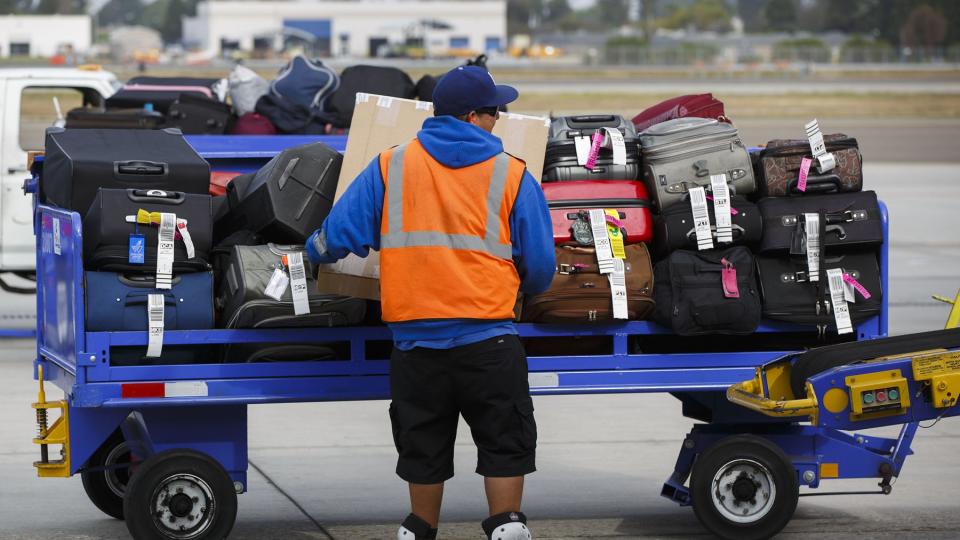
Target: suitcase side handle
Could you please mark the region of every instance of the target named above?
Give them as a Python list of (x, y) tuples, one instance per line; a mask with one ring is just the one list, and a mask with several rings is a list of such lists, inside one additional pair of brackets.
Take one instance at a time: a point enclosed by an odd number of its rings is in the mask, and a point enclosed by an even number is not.
[(146, 190), (128, 189), (127, 194), (130, 201), (141, 203), (173, 205), (177, 205), (182, 204), (185, 200), (185, 194), (181, 192), (157, 190)]
[[(128, 295), (122, 299), (124, 306), (133, 306), (142, 305), (146, 306), (148, 303), (148, 297), (151, 293), (145, 291), (143, 292), (135, 292)], [(172, 293), (164, 293), (164, 306), (172, 306), (177, 304), (177, 301), (175, 297)]]
[(165, 163), (141, 160), (132, 160), (130, 161), (118, 161), (114, 162), (114, 173), (118, 175), (151, 176), (165, 176), (168, 172), (168, 165)]

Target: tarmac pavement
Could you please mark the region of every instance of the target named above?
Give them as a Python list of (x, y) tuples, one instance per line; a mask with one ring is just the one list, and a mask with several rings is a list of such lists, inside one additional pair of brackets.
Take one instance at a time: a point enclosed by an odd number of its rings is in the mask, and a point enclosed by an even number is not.
[[(681, 416), (678, 401), (662, 393), (583, 396), (546, 396), (534, 398), (539, 431), (538, 472), (528, 478), (524, 508), (536, 538), (707, 538), (692, 512), (659, 497), (659, 488), (671, 471), (683, 437), (693, 423)], [(255, 539), (393, 539), (397, 525), (407, 512), (406, 487), (393, 473), (395, 457), (384, 400), (370, 402), (291, 404), (250, 407), (249, 420), (249, 492), (239, 497), (238, 520), (232, 538)], [(890, 306), (892, 333), (905, 333), (942, 327), (948, 308), (929, 299), (931, 294), (953, 295), (960, 286), (960, 167), (950, 164), (877, 164), (872, 160), (865, 168), (866, 183), (889, 205), (892, 225)], [(79, 479), (37, 479), (31, 463), (39, 454), (30, 441), (35, 429), (30, 403), (36, 399), (36, 384), (31, 378), (32, 341), (0, 341), (0, 379), (6, 383), (0, 397), (0, 539), (128, 539), (125, 524), (102, 515), (86, 498)], [(890, 496), (849, 496), (802, 498), (794, 519), (780, 537), (787, 538), (956, 538), (960, 529), (960, 499), (954, 489), (960, 479), (960, 460), (956, 460), (960, 421), (948, 419), (919, 434), (903, 473)], [(462, 429), (457, 441), (456, 477), (447, 484), (440, 538), (482, 538), (479, 523), (485, 512), (481, 478), (474, 474), (475, 454), (468, 432)], [(876, 488), (873, 481), (828, 481), (821, 491)]]

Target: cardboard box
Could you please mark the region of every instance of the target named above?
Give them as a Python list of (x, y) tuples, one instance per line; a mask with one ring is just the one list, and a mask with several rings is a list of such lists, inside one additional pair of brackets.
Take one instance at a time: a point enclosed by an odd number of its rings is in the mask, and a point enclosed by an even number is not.
[[(432, 103), (368, 94), (358, 94), (337, 189), (335, 201), (339, 198), (364, 168), (381, 152), (393, 146), (407, 142), (414, 138), (425, 120), (433, 115)], [(502, 139), (505, 151), (525, 161), (529, 172), (540, 182), (549, 128), (548, 118), (502, 112), (493, 133)], [(373, 252), (367, 258), (361, 258), (351, 255), (335, 264), (319, 266), (318, 285), (321, 292), (379, 300), (379, 253)]]

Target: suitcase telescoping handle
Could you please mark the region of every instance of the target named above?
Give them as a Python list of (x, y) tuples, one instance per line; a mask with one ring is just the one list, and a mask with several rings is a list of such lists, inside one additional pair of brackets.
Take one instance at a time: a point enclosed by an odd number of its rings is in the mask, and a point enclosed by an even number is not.
[(168, 167), (166, 163), (138, 160), (131, 161), (120, 161), (114, 162), (114, 170), (115, 174), (120, 175), (150, 176), (165, 176), (168, 171)]
[[(155, 277), (151, 275), (129, 274), (118, 274), (117, 277), (118, 281), (123, 285), (133, 288), (138, 288), (155, 289)], [(182, 278), (179, 276), (175, 276), (172, 281), (175, 286)]]
[(139, 203), (159, 204), (170, 205), (178, 205), (183, 203), (185, 199), (185, 195), (181, 192), (158, 190), (144, 190), (128, 189), (127, 192), (129, 200)]
[(789, 187), (789, 193), (794, 194), (819, 194), (840, 192), (842, 181), (838, 174), (813, 175), (808, 176), (806, 190), (802, 192), (797, 189), (798, 179), (791, 180)]

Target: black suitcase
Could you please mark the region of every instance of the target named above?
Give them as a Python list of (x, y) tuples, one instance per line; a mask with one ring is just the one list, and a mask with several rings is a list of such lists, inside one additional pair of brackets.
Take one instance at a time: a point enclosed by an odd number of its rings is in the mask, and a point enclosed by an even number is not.
[(805, 213), (817, 213), (821, 215), (822, 247), (827, 251), (847, 251), (851, 248), (868, 248), (880, 245), (883, 241), (883, 226), (876, 193), (871, 191), (816, 196), (794, 197), (773, 197), (761, 199), (758, 204), (764, 223), (760, 251), (765, 253), (788, 251), (793, 255), (805, 254), (804, 238)]
[(325, 361), (337, 359), (337, 353), (333, 348), (317, 343), (237, 343), (225, 345), (223, 355), (223, 363), (246, 363), (269, 362), (298, 361)]
[[(665, 209), (655, 217), (654, 227), (655, 233), (654, 245), (658, 254), (664, 254), (679, 249), (697, 250), (697, 244), (692, 209), (689, 200), (676, 204)], [(741, 245), (754, 246), (761, 241), (763, 223), (757, 206), (742, 196), (732, 196), (731, 201), (731, 217), (733, 242), (725, 245)], [(715, 245), (722, 247), (717, 243), (715, 210), (713, 202), (709, 201), (707, 206)]]
[(105, 100), (105, 108), (112, 109), (144, 108), (149, 103), (154, 110), (166, 114), (174, 102), (183, 95), (189, 95), (200, 98), (220, 100), (221, 93), (221, 85), (225, 84), (223, 79), (217, 79), (182, 77), (160, 77), (143, 76), (132, 78), (114, 94)]
[(839, 255), (827, 255), (822, 261), (819, 281), (813, 282), (809, 281), (806, 257), (772, 256), (766, 255), (758, 256), (757, 262), (764, 316), (771, 319), (797, 323), (828, 325), (834, 323), (826, 270), (839, 267), (857, 280), (871, 295), (871, 299), (864, 299), (860, 293), (856, 293), (856, 302), (848, 304), (852, 322), (857, 323), (871, 316), (879, 314), (882, 306), (881, 276), (876, 253), (872, 251)]
[(272, 242), (302, 244), (323, 222), (330, 210), (336, 190), (342, 162), (342, 154), (321, 143), (314, 143), (285, 150), (276, 156), (253, 176), (243, 175), (234, 179), (228, 186), (227, 194), (229, 210), (215, 225), (215, 237), (219, 240), (238, 230), (247, 230), (255, 232)]
[[(756, 283), (756, 271), (754, 258), (749, 249), (741, 245), (723, 250), (692, 251), (682, 250), (675, 251), (667, 258), (656, 264), (654, 271), (654, 298), (656, 302), (654, 320), (679, 335), (686, 336), (712, 334), (751, 334), (757, 329), (761, 318), (760, 296)], [(723, 268), (733, 268), (738, 291), (727, 290), (724, 280)]]
[(40, 186), (40, 194), (42, 202), (83, 213), (88, 210), (99, 188), (130, 188), (146, 190), (155, 189), (188, 193), (205, 194), (209, 191), (210, 173), (209, 166), (184, 139), (181, 133), (176, 129), (150, 130), (96, 129), (82, 130), (67, 130), (60, 128), (49, 128), (46, 133), (45, 158)]
[[(356, 325), (364, 319), (366, 300), (333, 295), (322, 294), (318, 292), (313, 270), (301, 246), (284, 246), (269, 244), (258, 246), (234, 246), (217, 293), (217, 305), (221, 310), (220, 325), (225, 328), (259, 328), (337, 326)], [(264, 293), (276, 269), (282, 266), (282, 257), (296, 252), (303, 253), (310, 313), (298, 316), (294, 314), (291, 286), (287, 287), (280, 301), (275, 300)]]
[(65, 125), (66, 129), (159, 129), (165, 126), (165, 117), (159, 112), (142, 109), (132, 109), (104, 110), (88, 108), (76, 108), (67, 112)]
[[(552, 122), (546, 152), (542, 178), (543, 182), (587, 180), (638, 180), (640, 170), (640, 149), (639, 138), (632, 124), (619, 115), (590, 115), (588, 116), (568, 116), (555, 118)], [(598, 131), (602, 131), (607, 127), (617, 129), (623, 135), (627, 159), (626, 165), (614, 165), (613, 160), (613, 149), (604, 147), (600, 149), (595, 166), (591, 170), (579, 164), (577, 158), (575, 138), (582, 136), (591, 137)]]
[(218, 101), (196, 96), (189, 94), (183, 94), (171, 105), (167, 114), (168, 126), (178, 128), (185, 134), (221, 135), (227, 133), (232, 115), (230, 107)]
[(326, 105), (328, 111), (335, 114), (334, 125), (339, 128), (349, 128), (356, 102), (356, 93), (365, 93), (409, 99), (414, 99), (416, 95), (415, 85), (411, 79), (405, 72), (393, 67), (362, 65), (356, 65), (344, 69), (340, 76), (340, 84), (337, 90), (329, 96)]
[[(148, 327), (148, 294), (160, 294), (164, 295), (164, 331), (210, 329), (214, 327), (213, 290), (212, 274), (207, 272), (174, 276), (171, 290), (156, 290), (155, 276), (106, 272), (85, 272), (85, 295), (86, 299), (85, 330), (93, 332), (118, 331), (146, 331)], [(159, 358), (146, 357), (147, 347), (112, 347), (111, 352), (111, 365), (155, 365), (218, 362), (219, 358), (211, 346), (168, 346), (164, 345)]]
[[(138, 225), (127, 221), (127, 216), (136, 216), (139, 211), (175, 213), (178, 218), (187, 220), (187, 228), (195, 249), (195, 258), (188, 258), (186, 248), (182, 239), (175, 239), (173, 273), (206, 271), (210, 269), (209, 260), (212, 243), (212, 201), (209, 195), (188, 194), (158, 190), (110, 189), (100, 189), (93, 203), (83, 219), (84, 263), (87, 270), (115, 271), (137, 271), (151, 274), (156, 272), (158, 235), (159, 227), (155, 225)], [(136, 232), (144, 236), (144, 264), (133, 264), (129, 262), (130, 235)]]

